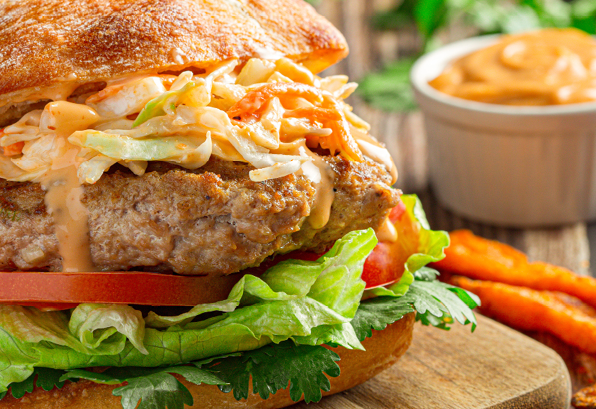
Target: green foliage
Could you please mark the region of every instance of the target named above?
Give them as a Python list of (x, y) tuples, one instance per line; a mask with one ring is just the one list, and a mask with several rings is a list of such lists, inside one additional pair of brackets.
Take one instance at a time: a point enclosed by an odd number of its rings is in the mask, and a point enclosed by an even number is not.
[(172, 376), (166, 373), (157, 373), (138, 378), (131, 379), (128, 384), (114, 390), (113, 395), (122, 397), (121, 402), (124, 409), (152, 409), (157, 408), (180, 409), (184, 409), (184, 405), (193, 405), (193, 399), (191, 394), (188, 390), (182, 383)]
[[(189, 391), (173, 374), (182, 375), (189, 383), (216, 385), (224, 392), (232, 392), (237, 400), (247, 399), (250, 393), (252, 379), (252, 391), (265, 399), (279, 390), (290, 388), (290, 398), (297, 402), (303, 397), (306, 402), (318, 402), (322, 397), (322, 391), (330, 391), (329, 377), (339, 377), (339, 357), (336, 353), (321, 346), (299, 345), (290, 340), (278, 344), (271, 344), (252, 351), (224, 355), (193, 362), (192, 365), (176, 365), (168, 367), (147, 368), (139, 367), (114, 367), (100, 373), (80, 369), (64, 370), (37, 368), (29, 378), (9, 385), (13, 396), (18, 399), (33, 391), (35, 384), (46, 390), (62, 387), (65, 381), (84, 379), (98, 383), (115, 385), (125, 384), (113, 390), (114, 396), (120, 396), (123, 409), (183, 409), (184, 405), (193, 405), (193, 398)], [(472, 323), (472, 332), (477, 324), (472, 309), (479, 305), (479, 298), (464, 290), (436, 281), (437, 271), (424, 267), (414, 273), (415, 280), (405, 295), (387, 295), (366, 300), (362, 302), (350, 324), (358, 340), (362, 341), (372, 335), (372, 329), (381, 330), (412, 312), (416, 312), (416, 319), (423, 324), (448, 329), (456, 320), (463, 324)]]
[(11, 393), (16, 399), (20, 399), (27, 393), (31, 393), (36, 385), (46, 391), (49, 391), (55, 388), (61, 389), (65, 383), (59, 379), (63, 375), (64, 371), (46, 368), (35, 368), (34, 373), (24, 381), (11, 385)]
[(411, 284), (407, 293), (402, 296), (382, 296), (366, 300), (362, 302), (358, 311), (351, 323), (360, 341), (373, 335), (371, 329), (382, 330), (388, 325), (400, 320), (408, 313), (416, 312), (416, 319), (424, 325), (430, 325), (442, 329), (449, 329), (450, 325), (454, 323), (454, 319), (463, 324), (471, 323), (473, 332), (476, 326), (476, 319), (472, 310), (480, 304), (480, 300), (475, 295), (464, 290), (436, 280), (437, 272), (429, 268), (424, 268), (415, 273), (415, 281)]
[(363, 302), (351, 323), (358, 337), (361, 341), (372, 336), (372, 329), (379, 330), (385, 329), (387, 325), (391, 324), (397, 321), (407, 314), (415, 311), (410, 302), (405, 302), (404, 297), (381, 296), (369, 299)]
[(113, 390), (113, 395), (121, 397), (121, 403), (124, 409), (183, 409), (185, 405), (193, 405), (192, 395), (188, 390), (173, 374), (180, 375), (193, 384), (221, 385), (226, 383), (209, 372), (194, 366), (179, 365), (166, 368), (141, 368), (135, 367), (111, 368), (104, 372), (98, 373), (77, 369), (69, 371), (62, 371), (61, 381), (77, 379), (84, 379), (103, 384), (126, 384)]
[[(509, 3), (498, 0), (403, 0), (398, 6), (373, 16), (372, 25), (379, 30), (394, 30), (415, 24), (422, 39), (421, 53), (430, 51), (440, 45), (438, 37), (442, 30), (454, 23), (465, 24), (475, 29), (479, 34), (512, 33), (550, 27), (574, 27), (591, 34), (596, 34), (596, 0), (576, 0), (569, 2), (561, 0), (515, 0)], [(369, 74), (362, 80), (358, 91), (360, 96), (371, 105), (386, 111), (408, 111), (416, 108), (409, 80), (409, 71), (415, 59), (407, 58), (389, 64), (379, 72)]]
[(372, 73), (368, 75), (362, 80), (358, 89), (359, 94), (370, 104), (386, 111), (409, 111), (416, 108), (416, 104), (414, 100), (409, 80), (409, 73), (415, 59), (403, 59), (394, 62), (378, 73)]
[(325, 374), (331, 377), (339, 377), (340, 369), (336, 362), (339, 358), (338, 354), (321, 346), (295, 345), (291, 340), (275, 345), (268, 345), (257, 350), (243, 353), (241, 357), (230, 357), (212, 362), (204, 367), (229, 384), (220, 386), (223, 393), (233, 391), (235, 399), (239, 400), (248, 398), (249, 392), (249, 382), (251, 378), (253, 391), (259, 394), (261, 398), (266, 399), (279, 390), (290, 387), (290, 396), (293, 401), (298, 401), (303, 395), (306, 402), (318, 402), (322, 397), (321, 391), (330, 391), (330, 383)]

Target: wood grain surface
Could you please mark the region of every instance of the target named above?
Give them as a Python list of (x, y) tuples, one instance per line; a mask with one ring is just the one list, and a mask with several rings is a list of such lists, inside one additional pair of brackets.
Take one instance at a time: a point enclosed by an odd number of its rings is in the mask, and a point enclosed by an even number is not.
[[(431, 226), (436, 229), (450, 230), (466, 228), (481, 236), (507, 243), (526, 253), (532, 261), (539, 260), (566, 267), (580, 274), (590, 274), (590, 246), (596, 252), (596, 224), (588, 225), (581, 223), (546, 229), (507, 229), (474, 222), (458, 216), (439, 204), (428, 186), (427, 149), (421, 112), (399, 113), (388, 113), (369, 107), (355, 95), (349, 101), (354, 107), (355, 112), (371, 124), (373, 134), (386, 144), (394, 158), (400, 175), (397, 186), (407, 193), (416, 193), (421, 197)], [(321, 0), (317, 9), (340, 29), (347, 38), (351, 50), (348, 58), (328, 70), (324, 74), (347, 74), (354, 80), (359, 80), (369, 71), (378, 69), (396, 58), (412, 56), (419, 51), (421, 42), (416, 33), (415, 27), (405, 28), (397, 32), (377, 32), (371, 28), (370, 20), (374, 13), (396, 6), (400, 0)], [(574, 392), (596, 381), (596, 356), (584, 354), (547, 334), (533, 333), (529, 335), (556, 350), (563, 358), (570, 372)], [(445, 43), (475, 34), (468, 29), (455, 25), (447, 30), (442, 39)], [(321, 406), (326, 407), (354, 407), (347, 401), (342, 401), (342, 406)], [(504, 195), (502, 200), (515, 200)]]
[(478, 328), (472, 335), (468, 327), (458, 326), (447, 332), (416, 324), (412, 346), (397, 364), (366, 383), (350, 390), (327, 398), (317, 404), (300, 404), (292, 406), (293, 409), (399, 409), (404, 408), (473, 409), (558, 409), (565, 408), (570, 398), (570, 380), (563, 360), (553, 351), (534, 340), (480, 315)]

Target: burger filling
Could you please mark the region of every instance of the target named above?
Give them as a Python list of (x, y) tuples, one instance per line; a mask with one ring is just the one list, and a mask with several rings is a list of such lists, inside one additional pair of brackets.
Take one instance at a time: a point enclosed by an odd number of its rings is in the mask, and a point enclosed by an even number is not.
[[(228, 61), (206, 72), (150, 75), (113, 81), (99, 87), (90, 86), (66, 99), (47, 103), (42, 109), (30, 111), (2, 131), (0, 139), (0, 204), (10, 211), (26, 209), (21, 215), (0, 214), (0, 229), (12, 234), (0, 251), (0, 266), (3, 270), (62, 269), (61, 281), (76, 276), (84, 294), (101, 293), (105, 303), (64, 299), (57, 288), (31, 288), (32, 294), (44, 294), (46, 305), (26, 306), (26, 300), (4, 297), (0, 302), (0, 399), (18, 400), (38, 387), (48, 390), (84, 380), (115, 385), (114, 395), (121, 396), (123, 408), (176, 408), (193, 404), (193, 397), (178, 377), (195, 384), (211, 384), (241, 400), (256, 392), (263, 398), (289, 387), (292, 400), (318, 401), (330, 387), (329, 377), (339, 376), (338, 355), (323, 345), (363, 350), (363, 339), (412, 313), (424, 324), (446, 329), (455, 321), (476, 324), (472, 310), (479, 301), (471, 294), (436, 280), (437, 273), (425, 265), (441, 259), (449, 242), (448, 233), (430, 230), (418, 199), (389, 188), (398, 175), (386, 149), (368, 134), (368, 126), (342, 101), (356, 88), (342, 76), (319, 78), (300, 65), (284, 58), (276, 61), (252, 59), (239, 69), (237, 61)], [(245, 270), (227, 296), (217, 301), (176, 304), (176, 294), (168, 294), (168, 305), (188, 305), (167, 312), (150, 301), (135, 303), (110, 300), (105, 288), (85, 287), (85, 277), (96, 278), (94, 270), (125, 269), (141, 266), (167, 273), (224, 275), (258, 264), (269, 256), (294, 250), (311, 255), (270, 261), (267, 271)], [(152, 292), (140, 280), (129, 290)], [(148, 253), (166, 236), (164, 251)], [(156, 195), (161, 206), (148, 206)], [(197, 251), (202, 256), (176, 258)], [(113, 216), (101, 220), (102, 209)], [(30, 272), (50, 278), (52, 273)]]

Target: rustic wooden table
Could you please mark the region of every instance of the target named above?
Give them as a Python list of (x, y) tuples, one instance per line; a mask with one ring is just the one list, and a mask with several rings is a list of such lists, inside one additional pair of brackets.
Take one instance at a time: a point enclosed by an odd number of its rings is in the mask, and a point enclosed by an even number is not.
[[(371, 124), (373, 134), (386, 144), (394, 158), (399, 172), (398, 187), (407, 193), (417, 193), (422, 200), (431, 226), (435, 229), (451, 230), (466, 228), (481, 236), (507, 243), (526, 253), (531, 260), (541, 260), (568, 268), (580, 274), (591, 274), (589, 259), (592, 248), (596, 252), (596, 227), (581, 223), (546, 229), (510, 229), (481, 224), (462, 218), (441, 206), (434, 197), (427, 180), (427, 150), (422, 116), (420, 112), (402, 113), (388, 113), (372, 108), (356, 97), (351, 97), (350, 103), (354, 106), (354, 111)], [(350, 55), (343, 61), (328, 70), (325, 74), (348, 74), (352, 80), (358, 81), (369, 71), (378, 69), (397, 58), (414, 55), (421, 45), (414, 29), (397, 32), (377, 32), (370, 27), (370, 18), (374, 13), (392, 7), (398, 0), (322, 0), (316, 8), (342, 31), (350, 47)], [(557, 339), (546, 334), (529, 334), (554, 349), (563, 357), (570, 371), (574, 391), (596, 382), (596, 356), (589, 356), (569, 347)], [(470, 33), (459, 27), (452, 27), (445, 36), (446, 41), (461, 39)]]

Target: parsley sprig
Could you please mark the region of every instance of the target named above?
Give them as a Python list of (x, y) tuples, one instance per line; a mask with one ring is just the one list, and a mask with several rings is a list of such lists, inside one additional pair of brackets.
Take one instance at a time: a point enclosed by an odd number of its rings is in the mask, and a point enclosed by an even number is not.
[(276, 345), (268, 345), (257, 350), (246, 352), (237, 357), (230, 357), (214, 361), (204, 368), (225, 380), (227, 384), (219, 387), (224, 392), (233, 392), (235, 399), (239, 400), (249, 398), (249, 382), (252, 378), (252, 393), (258, 393), (262, 399), (267, 399), (281, 389), (290, 388), (290, 396), (293, 401), (299, 401), (303, 395), (306, 402), (318, 402), (322, 397), (321, 391), (330, 391), (330, 381), (325, 375), (336, 378), (340, 373), (340, 368), (336, 362), (340, 359), (336, 353), (320, 346), (296, 345), (291, 341), (286, 341)]

